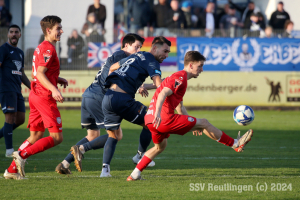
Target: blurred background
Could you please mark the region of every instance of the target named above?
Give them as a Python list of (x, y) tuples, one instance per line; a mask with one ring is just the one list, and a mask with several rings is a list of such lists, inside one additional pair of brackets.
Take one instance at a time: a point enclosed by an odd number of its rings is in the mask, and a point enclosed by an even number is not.
[[(192, 107), (228, 107), (243, 104), (266, 108), (271, 107), (278, 107), (288, 109), (298, 109), (300, 105), (300, 24), (296, 20), (299, 16), (300, 1), (290, 0), (188, 0), (84, 0), (0, 0), (0, 39), (1, 45), (7, 41), (7, 27), (12, 24), (18, 24), (22, 29), (22, 35), (18, 47), (25, 52), (25, 70), (31, 70), (32, 56), (36, 46), (44, 40), (39, 23), (42, 18), (47, 15), (56, 15), (62, 18), (62, 24), (64, 33), (56, 48), (58, 53), (61, 65), (61, 76), (69, 79), (70, 87), (61, 91), (67, 99), (65, 106), (80, 106), (81, 95), (85, 89), (92, 81), (94, 76), (110, 54), (120, 49), (122, 37), (129, 32), (137, 33), (146, 39), (142, 51), (150, 50), (153, 37), (163, 35), (172, 42), (171, 51), (168, 58), (161, 65), (164, 77), (183, 68), (183, 59), (186, 52), (190, 50), (200, 51), (207, 58), (203, 74), (197, 79), (190, 81), (185, 98), (186, 105)], [(147, 105), (151, 99), (136, 98)], [(28, 97), (29, 90), (23, 89), (24, 97)]]

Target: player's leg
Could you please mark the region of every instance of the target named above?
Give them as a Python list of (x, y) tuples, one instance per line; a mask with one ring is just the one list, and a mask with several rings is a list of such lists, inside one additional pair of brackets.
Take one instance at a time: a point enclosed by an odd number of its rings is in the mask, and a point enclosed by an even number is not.
[(203, 133), (212, 139), (227, 146), (232, 147), (235, 151), (240, 152), (244, 151), (243, 150), (245, 145), (250, 141), (253, 134), (253, 130), (251, 129), (246, 132), (241, 138), (238, 132), (238, 138), (234, 139), (222, 131), (212, 125), (207, 119), (204, 118), (200, 119), (196, 119), (196, 123), (195, 126), (189, 131), (203, 130)]
[(131, 174), (127, 179), (127, 181), (137, 180), (141, 179), (141, 173), (152, 161), (156, 156), (163, 152), (167, 145), (167, 138), (165, 138), (159, 143), (154, 143), (154, 147), (153, 147), (147, 151)]

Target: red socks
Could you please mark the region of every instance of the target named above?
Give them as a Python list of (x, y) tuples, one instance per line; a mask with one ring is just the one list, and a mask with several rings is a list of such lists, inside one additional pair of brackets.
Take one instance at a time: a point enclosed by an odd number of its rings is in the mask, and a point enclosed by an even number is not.
[[(15, 161), (12, 161), (12, 162), (9, 168), (7, 169), (9, 173), (17, 173), (18, 171), (16, 167)], [(26, 139), (20, 147), (19, 147), (18, 151), (21, 151), (27, 148), (28, 147), (29, 147), (33, 144), (29, 143), (28, 139), (27, 141)]]
[(30, 156), (36, 154), (40, 152), (42, 152), (54, 146), (54, 141), (52, 137), (50, 136), (40, 139), (37, 141), (31, 146), (25, 149), (20, 152), (20, 156), (24, 159), (26, 159)]
[(146, 156), (144, 155), (140, 162), (137, 164), (136, 168), (140, 170), (142, 172), (148, 165), (152, 160)]
[(234, 139), (227, 135), (222, 131), (223, 134), (222, 135), (218, 142), (230, 147), (232, 147), (234, 143)]

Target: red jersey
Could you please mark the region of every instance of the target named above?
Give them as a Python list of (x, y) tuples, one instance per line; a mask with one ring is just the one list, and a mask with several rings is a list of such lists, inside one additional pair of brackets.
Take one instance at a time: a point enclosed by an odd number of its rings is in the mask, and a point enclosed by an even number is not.
[(31, 88), (34, 93), (39, 96), (52, 96), (52, 92), (44, 87), (39, 81), (36, 77), (38, 67), (40, 66), (44, 66), (48, 69), (45, 74), (46, 76), (52, 84), (56, 87), (57, 87), (58, 75), (59, 77), (60, 70), (60, 66), (58, 57), (54, 45), (47, 41), (43, 41), (42, 43), (38, 45), (34, 52), (33, 59), (32, 69), (34, 77), (34, 81), (32, 81), (32, 83)]
[(177, 72), (166, 78), (156, 90), (156, 91), (151, 101), (148, 111), (146, 115), (152, 115), (153, 117), (145, 117), (145, 123), (146, 125), (150, 123), (152, 123), (154, 115), (154, 114), (156, 110), (156, 104), (159, 93), (161, 92), (164, 87), (166, 87), (172, 90), (173, 94), (167, 97), (166, 98), (162, 106), (161, 115), (162, 117), (167, 115), (174, 114), (174, 110), (183, 99), (183, 97), (186, 91), (187, 85), (187, 75), (186, 71), (182, 70)]

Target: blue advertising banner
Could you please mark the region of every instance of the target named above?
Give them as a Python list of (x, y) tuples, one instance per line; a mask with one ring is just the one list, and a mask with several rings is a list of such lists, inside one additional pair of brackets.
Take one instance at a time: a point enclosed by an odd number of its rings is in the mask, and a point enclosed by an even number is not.
[(292, 39), (288, 38), (284, 39), (276, 38), (232, 38), (189, 38), (177, 37), (177, 48), (178, 64), (179, 70), (183, 70), (183, 64), (185, 53), (192, 50), (198, 51), (204, 55), (207, 60), (204, 67), (204, 71), (300, 71), (300, 39)]
[(88, 45), (88, 68), (99, 67), (101, 67), (103, 64), (107, 59), (110, 56), (116, 51), (117, 51), (121, 49), (121, 44), (120, 42), (111, 44), (108, 44), (104, 42), (102, 43), (95, 43), (89, 42)]

